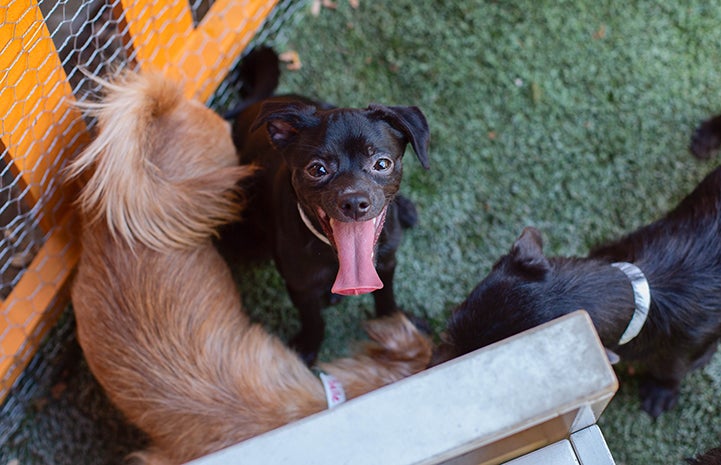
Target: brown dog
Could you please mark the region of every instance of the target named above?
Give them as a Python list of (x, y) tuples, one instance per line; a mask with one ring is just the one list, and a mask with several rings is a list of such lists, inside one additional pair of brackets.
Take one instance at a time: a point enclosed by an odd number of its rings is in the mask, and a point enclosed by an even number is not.
[[(84, 226), (82, 237), (83, 250), (72, 294), (80, 343), (93, 373), (117, 407), (153, 440), (150, 450), (136, 455), (147, 464), (180, 464), (326, 408), (324, 385), (291, 349), (247, 318), (229, 268), (210, 242), (218, 226), (236, 218), (235, 183), (251, 173), (239, 165), (228, 124), (201, 103), (185, 100), (177, 87), (158, 76), (127, 73), (106, 86), (106, 95), (100, 103), (89, 105), (92, 114), (98, 117), (98, 138), (69, 166), (70, 179), (94, 168), (79, 200)], [(429, 363), (431, 345), (404, 316), (397, 315), (368, 323), (367, 330), (374, 342), (367, 342), (354, 357), (319, 365), (343, 385), (347, 397), (353, 397), (421, 370)]]

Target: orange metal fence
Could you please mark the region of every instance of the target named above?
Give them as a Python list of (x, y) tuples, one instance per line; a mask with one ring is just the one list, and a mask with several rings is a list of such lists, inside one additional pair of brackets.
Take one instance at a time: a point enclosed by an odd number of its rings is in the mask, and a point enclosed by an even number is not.
[(193, 5), (186, 0), (128, 0), (11, 0), (0, 8), (0, 216), (0, 401), (6, 397), (10, 388), (67, 302), (67, 288), (78, 257), (79, 248), (72, 202), (75, 192), (62, 185), (61, 173), (66, 164), (90, 139), (90, 127), (72, 104), (77, 99), (85, 99), (93, 87), (81, 70), (98, 74), (128, 66), (158, 70), (182, 84), (188, 96), (207, 101), (276, 4), (276, 0), (201, 0)]

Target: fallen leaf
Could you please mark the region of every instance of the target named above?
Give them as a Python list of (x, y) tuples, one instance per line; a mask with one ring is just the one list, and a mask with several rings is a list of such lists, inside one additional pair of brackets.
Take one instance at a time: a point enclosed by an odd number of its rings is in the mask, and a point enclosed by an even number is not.
[(300, 59), (299, 54), (295, 51), (287, 51), (280, 54), (279, 53), (279, 57), (280, 61), (286, 63), (286, 67), (288, 70), (295, 71), (302, 69), (302, 63)]
[(331, 0), (313, 0), (311, 4), (311, 14), (314, 16), (318, 16), (322, 8), (336, 9), (338, 4)]
[(532, 101), (537, 104), (541, 101), (542, 95), (542, 90), (539, 84), (535, 82), (532, 82), (531, 87), (532, 97)]
[(605, 24), (601, 24), (598, 30), (593, 34), (593, 38), (598, 40), (601, 39), (605, 38), (606, 34), (606, 28)]

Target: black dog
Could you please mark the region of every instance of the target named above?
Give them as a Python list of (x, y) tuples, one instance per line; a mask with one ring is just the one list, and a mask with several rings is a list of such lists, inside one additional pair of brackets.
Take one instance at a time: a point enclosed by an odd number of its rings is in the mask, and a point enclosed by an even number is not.
[[(409, 142), (424, 168), (428, 168), (429, 127), (423, 114), (417, 107), (392, 107), (374, 104), (365, 109), (337, 108), (299, 96), (277, 96), (253, 103), (242, 108), (234, 122), (233, 135), (242, 163), (255, 165), (260, 168), (250, 191), (245, 223), (254, 229), (255, 244), (271, 252), (293, 303), (299, 310), (302, 327), (292, 344), (309, 364), (313, 362), (323, 339), (324, 327), (321, 310), (331, 303), (332, 295), (354, 295), (373, 292), (377, 316), (387, 315), (397, 310), (393, 289), (393, 277), (396, 264), (395, 253), (401, 239), (402, 228), (415, 222), (415, 207), (410, 201), (398, 195), (402, 174), (402, 157)], [(256, 60), (260, 75), (267, 75), (267, 69), (274, 69), (273, 59), (266, 52), (265, 60)]]
[(534, 228), (526, 228), (508, 253), (495, 263), (490, 273), (452, 314), (447, 331), (446, 356), (455, 356), (490, 344), (580, 308), (588, 311), (604, 345), (625, 360), (639, 362), (647, 371), (640, 388), (643, 410), (656, 417), (676, 404), (681, 380), (689, 371), (702, 365), (714, 354), (721, 331), (721, 166), (711, 173), (675, 209), (659, 220), (607, 245), (596, 248), (585, 258), (548, 258), (543, 255), (541, 234)]

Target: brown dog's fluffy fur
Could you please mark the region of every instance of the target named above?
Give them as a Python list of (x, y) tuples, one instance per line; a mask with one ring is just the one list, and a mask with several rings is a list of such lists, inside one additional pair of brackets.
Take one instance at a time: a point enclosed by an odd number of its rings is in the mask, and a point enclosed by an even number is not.
[[(236, 184), (250, 172), (239, 166), (227, 122), (201, 104), (185, 99), (179, 89), (159, 76), (126, 73), (108, 84), (102, 102), (88, 105), (91, 114), (98, 117), (98, 138), (68, 167), (71, 180), (87, 171), (91, 173), (78, 202), (83, 220), (82, 253), (72, 293), (79, 340), (91, 370), (116, 406), (152, 439), (151, 449), (136, 455), (149, 464), (175, 464), (190, 460), (327, 408), (321, 383), (292, 350), (257, 324), (252, 324), (242, 311), (241, 300), (228, 267), (210, 242), (218, 226), (237, 217)], [(354, 357), (319, 365), (322, 369), (340, 379), (349, 399), (424, 369), (430, 360), (431, 343), (401, 314), (370, 322), (366, 328), (371, 338)]]

